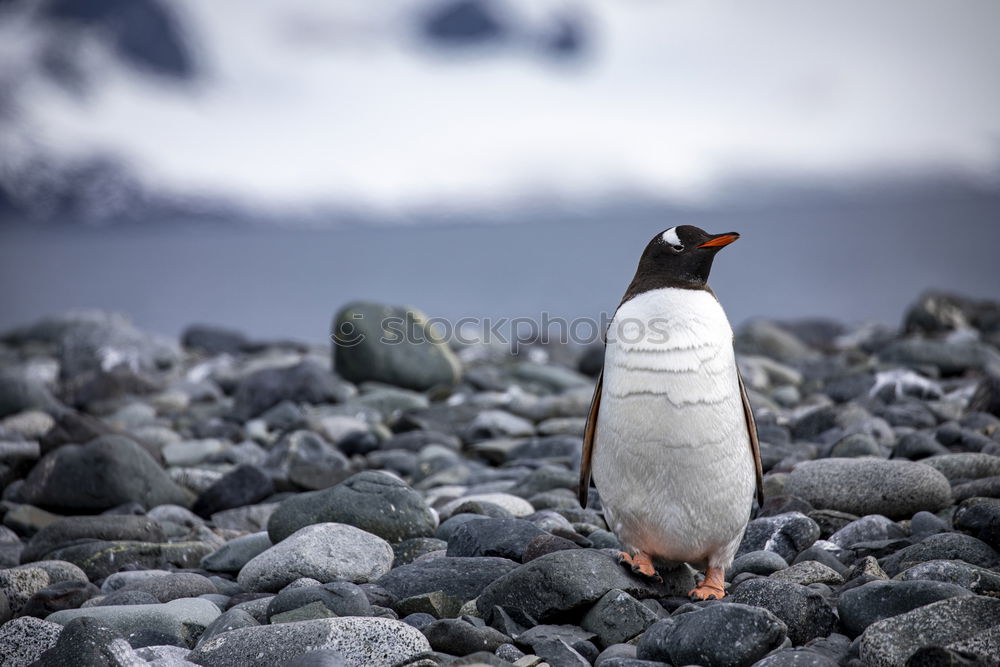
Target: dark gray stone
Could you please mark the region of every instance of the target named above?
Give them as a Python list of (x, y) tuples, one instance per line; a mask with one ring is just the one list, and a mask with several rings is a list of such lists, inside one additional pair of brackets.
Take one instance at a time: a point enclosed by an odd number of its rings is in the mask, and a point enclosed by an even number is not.
[(146, 578), (126, 585), (118, 591), (141, 591), (153, 595), (159, 602), (163, 603), (180, 598), (193, 598), (202, 595), (218, 593), (215, 586), (207, 577), (194, 573), (184, 573), (176, 572), (163, 576)]
[(363, 590), (358, 586), (348, 581), (331, 582), (321, 586), (310, 586), (299, 588), (287, 588), (271, 599), (267, 609), (267, 617), (293, 610), (314, 602), (319, 602), (335, 616), (369, 616), (372, 612), (372, 607)]
[(261, 501), (273, 494), (274, 486), (272, 479), (265, 471), (254, 465), (245, 464), (237, 467), (220, 478), (199, 495), (192, 507), (194, 513), (207, 519), (217, 512), (253, 504)]
[(909, 657), (919, 649), (928, 646), (948, 646), (971, 638), (980, 633), (1000, 624), (1000, 599), (978, 596), (961, 596), (938, 601), (899, 615), (879, 621), (868, 627), (861, 637), (859, 644), (860, 656), (867, 667), (893, 667), (906, 664)]
[(50, 614), (59, 610), (79, 608), (84, 602), (93, 597), (100, 594), (100, 589), (88, 582), (70, 581), (62, 581), (53, 584), (35, 593), (24, 603), (19, 613), (23, 616), (31, 616), (44, 619)]
[(176, 485), (145, 450), (133, 441), (123, 436), (103, 436), (83, 446), (66, 445), (45, 456), (32, 470), (21, 489), (22, 501), (57, 512), (72, 513), (107, 510), (128, 503), (139, 503), (148, 508), (166, 504), (188, 505), (189, 497)]
[(1000, 557), (994, 550), (982, 541), (967, 535), (953, 533), (930, 535), (919, 543), (904, 548), (879, 560), (881, 566), (889, 576), (894, 576), (915, 564), (932, 560), (961, 560), (967, 563), (987, 568), (992, 568), (998, 565)]
[(599, 599), (583, 617), (580, 626), (596, 635), (598, 646), (605, 647), (625, 642), (642, 633), (658, 618), (656, 613), (622, 590), (611, 590)]
[(761, 550), (746, 553), (736, 558), (727, 573), (730, 579), (741, 573), (747, 572), (759, 575), (766, 576), (788, 567), (788, 563), (779, 555), (772, 551)]
[(432, 552), (448, 550), (448, 542), (440, 539), (424, 537), (419, 538), (411, 538), (393, 546), (395, 558), (394, 559), (393, 567), (397, 567), (411, 563), (421, 556)]
[(478, 627), (460, 619), (443, 619), (434, 621), (424, 626), (421, 630), (434, 650), (453, 655), (461, 656), (480, 651), (493, 652), (502, 644), (511, 642), (511, 638), (490, 627)]
[(413, 563), (395, 568), (376, 582), (398, 598), (402, 599), (425, 593), (442, 591), (448, 595), (467, 601), (477, 597), (487, 585), (518, 567), (517, 563), (506, 559), (491, 557), (456, 558), (450, 557), (442, 557)]
[(144, 516), (106, 516), (78, 516), (59, 519), (42, 528), (31, 538), (21, 555), (21, 560), (26, 563), (44, 559), (46, 555), (60, 548), (89, 540), (123, 540), (147, 542), (165, 542), (165, 536), (159, 522)]
[(853, 637), (861, 634), (870, 625), (883, 619), (898, 615), (943, 599), (972, 594), (969, 590), (955, 584), (932, 581), (874, 581), (852, 589), (842, 593), (838, 601), (838, 611), (842, 625), (849, 635)]
[(374, 381), (421, 391), (440, 385), (451, 385), (458, 381), (461, 371), (461, 365), (453, 353), (426, 325), (426, 316), (412, 308), (390, 306), (368, 302), (355, 302), (345, 306), (337, 313), (333, 325), (334, 342), (333, 347), (334, 365), (339, 375), (355, 383)]
[(456, 530), (448, 541), (447, 555), (458, 557), (491, 556), (506, 558), (519, 562), (523, 561), (525, 549), (530, 540), (546, 533), (528, 521), (517, 519), (499, 519), (486, 518), (478, 520), (466, 522)]
[(307, 525), (324, 522), (344, 523), (355, 526), (395, 543), (409, 538), (433, 536), (436, 525), (436, 518), (419, 493), (395, 477), (381, 472), (365, 471), (354, 475), (336, 486), (323, 490), (298, 494), (282, 502), (268, 520), (268, 532), (273, 542), (277, 543), (295, 531)]
[(309, 490), (324, 489), (339, 483), (349, 477), (353, 471), (349, 461), (343, 454), (316, 434), (309, 431), (301, 430), (286, 434), (269, 453), (264, 464), (268, 469), (279, 471), (291, 482), (300, 487)]
[(582, 549), (554, 552), (533, 560), (489, 584), (477, 599), (477, 607), (483, 615), (490, 613), (494, 606), (519, 609), (543, 622), (565, 618), (582, 607), (595, 602), (611, 590), (618, 589), (638, 598), (663, 597), (686, 594), (695, 584), (690, 571), (683, 567), (669, 572), (660, 572), (665, 582), (659, 583), (637, 576), (617, 562), (616, 558), (605, 552)]
[(819, 527), (815, 522), (799, 512), (792, 512), (784, 514), (752, 520), (747, 527), (736, 557), (756, 551), (771, 551), (778, 554), (787, 562), (793, 561), (797, 554), (814, 543), (821, 533)]
[(661, 661), (676, 665), (701, 665), (705, 667), (749, 667), (783, 643), (787, 631), (786, 624), (768, 610), (740, 604), (723, 604), (710, 605), (658, 621), (643, 634), (637, 645), (636, 656), (640, 659)]
[(730, 596), (732, 602), (750, 605), (767, 609), (787, 625), (788, 636), (794, 645), (801, 645), (812, 639), (829, 635), (836, 628), (837, 618), (833, 607), (819, 592), (798, 584), (768, 578), (748, 580), (740, 584)]
[(992, 570), (970, 564), (960, 560), (931, 560), (911, 566), (899, 573), (895, 578), (902, 581), (924, 580), (933, 581), (938, 581), (957, 584), (977, 594), (1000, 597), (1000, 574)]
[(277, 368), (267, 368), (256, 371), (241, 379), (235, 388), (233, 413), (236, 418), (245, 421), (259, 415), (268, 409), (285, 400), (300, 403), (319, 404), (344, 402), (354, 394), (354, 389), (343, 383), (327, 369), (312, 361), (307, 360), (293, 366)]

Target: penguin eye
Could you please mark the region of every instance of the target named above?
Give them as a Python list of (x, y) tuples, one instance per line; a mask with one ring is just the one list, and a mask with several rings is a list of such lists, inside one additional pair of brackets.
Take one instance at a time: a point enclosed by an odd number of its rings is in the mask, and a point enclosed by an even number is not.
[(678, 253), (682, 252), (685, 248), (685, 246), (681, 245), (673, 245), (671, 244), (670, 246), (672, 250), (676, 253)]

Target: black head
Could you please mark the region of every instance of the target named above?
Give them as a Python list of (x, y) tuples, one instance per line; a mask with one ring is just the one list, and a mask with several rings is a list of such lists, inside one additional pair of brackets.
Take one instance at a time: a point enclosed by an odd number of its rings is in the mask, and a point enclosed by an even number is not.
[(625, 300), (645, 291), (665, 287), (675, 287), (693, 289), (707, 289), (707, 282), (715, 255), (722, 248), (739, 238), (739, 234), (732, 232), (713, 235), (691, 225), (681, 225), (667, 230), (655, 236), (647, 245), (640, 260), (635, 276), (625, 295)]

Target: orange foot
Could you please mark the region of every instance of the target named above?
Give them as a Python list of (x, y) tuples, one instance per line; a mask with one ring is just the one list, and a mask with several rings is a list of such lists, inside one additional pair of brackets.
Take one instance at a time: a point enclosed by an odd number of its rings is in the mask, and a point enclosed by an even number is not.
[(618, 558), (619, 562), (629, 565), (634, 573), (640, 574), (651, 578), (657, 582), (662, 583), (662, 577), (657, 573), (650, 556), (638, 550), (634, 557), (626, 552), (620, 552)]
[(724, 582), (724, 571), (722, 568), (708, 567), (704, 578), (700, 584), (688, 594), (692, 599), (697, 600), (720, 599), (725, 597)]

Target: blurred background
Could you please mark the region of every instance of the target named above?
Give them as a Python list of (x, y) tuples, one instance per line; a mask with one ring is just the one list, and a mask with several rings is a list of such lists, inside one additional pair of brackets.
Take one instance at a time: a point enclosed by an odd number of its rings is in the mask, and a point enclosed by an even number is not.
[(335, 308), (357, 298), (412, 305), (438, 317), (591, 317), (614, 310), (648, 238), (677, 223), (744, 234), (716, 263), (712, 283), (735, 324), (756, 317), (898, 322), (906, 305), (928, 287), (991, 298), (1000, 295), (1000, 39), (1000, 5), (992, 0), (849, 0), (844, 2), (667, 0), (431, 0), (384, 3), (313, 0), (247, 3), (234, 0), (0, 0), (0, 328), (75, 307), (123, 311), (145, 328), (174, 335), (191, 322), (216, 322), (254, 335), (324, 340)]

